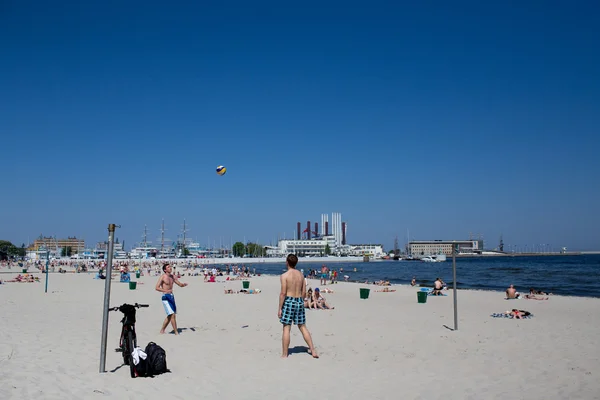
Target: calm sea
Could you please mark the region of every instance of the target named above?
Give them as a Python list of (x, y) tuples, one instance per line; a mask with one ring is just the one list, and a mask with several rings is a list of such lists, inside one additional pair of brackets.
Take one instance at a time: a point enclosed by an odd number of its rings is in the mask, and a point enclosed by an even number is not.
[[(457, 259), (457, 287), (463, 289), (503, 291), (512, 283), (518, 291), (528, 292), (531, 287), (556, 294), (592, 297), (600, 297), (600, 255), (572, 255), (574, 256), (506, 257), (462, 258)], [(450, 257), (447, 262), (435, 263), (428, 263), (417, 261), (387, 261), (373, 262), (333, 263), (328, 265), (330, 269), (345, 270), (340, 276), (349, 275), (351, 281), (363, 281), (387, 280), (394, 284), (409, 284), (414, 275), (420, 286), (432, 286), (435, 279), (439, 277), (451, 287), (452, 283), (452, 262)], [(285, 268), (285, 264), (247, 264), (251, 268), (256, 268), (257, 273), (270, 274), (280, 274)], [(297, 267), (307, 273), (309, 269), (319, 269), (323, 263), (311, 263), (301, 259)]]

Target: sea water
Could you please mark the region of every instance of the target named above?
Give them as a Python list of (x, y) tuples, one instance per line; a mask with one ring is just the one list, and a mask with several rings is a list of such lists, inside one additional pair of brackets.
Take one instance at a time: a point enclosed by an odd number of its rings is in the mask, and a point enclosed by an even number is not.
[[(528, 294), (530, 288), (555, 294), (591, 297), (600, 297), (600, 255), (566, 255), (562, 256), (518, 256), (456, 258), (457, 278), (457, 287), (461, 289), (504, 291), (512, 283), (519, 292)], [(418, 261), (408, 261), (338, 262), (327, 264), (330, 269), (338, 271), (338, 281), (344, 281), (344, 275), (348, 275), (350, 281), (359, 282), (385, 280), (393, 284), (409, 284), (414, 276), (418, 285), (431, 287), (438, 276), (451, 288), (452, 284), (452, 260), (450, 256), (446, 262), (430, 263)], [(281, 263), (272, 264), (263, 263), (261, 264), (247, 264), (251, 271), (255, 268), (257, 273), (266, 274), (281, 274), (285, 269), (285, 264)], [(307, 275), (312, 268), (319, 271), (323, 263), (312, 263), (301, 257), (296, 269), (301, 270)], [(343, 272), (339, 272), (342, 267)]]

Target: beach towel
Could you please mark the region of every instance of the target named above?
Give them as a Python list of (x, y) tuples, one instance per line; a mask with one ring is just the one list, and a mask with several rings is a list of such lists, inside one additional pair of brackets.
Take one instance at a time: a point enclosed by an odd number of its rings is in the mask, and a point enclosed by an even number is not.
[(136, 347), (132, 352), (132, 356), (134, 364), (134, 365), (138, 365), (140, 361), (140, 359), (144, 360), (147, 358), (147, 354), (139, 347)]

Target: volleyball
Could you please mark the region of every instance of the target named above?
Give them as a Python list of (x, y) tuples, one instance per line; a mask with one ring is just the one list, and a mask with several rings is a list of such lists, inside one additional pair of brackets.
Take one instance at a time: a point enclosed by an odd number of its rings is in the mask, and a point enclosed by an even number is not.
[(221, 176), (225, 174), (226, 172), (226, 168), (223, 166), (218, 166), (216, 170), (217, 174)]

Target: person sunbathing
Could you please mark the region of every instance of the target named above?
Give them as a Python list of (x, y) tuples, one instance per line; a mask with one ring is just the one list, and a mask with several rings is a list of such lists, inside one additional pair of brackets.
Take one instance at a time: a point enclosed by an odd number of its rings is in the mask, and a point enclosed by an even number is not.
[(390, 286), (390, 282), (388, 281), (381, 280), (379, 281), (374, 282), (375, 285), (384, 286)]
[(531, 313), (527, 311), (523, 310), (513, 309), (512, 310), (509, 315), (510, 315), (517, 319), (522, 319), (525, 317), (529, 316)]
[(330, 306), (327, 302), (325, 298), (321, 296), (319, 288), (315, 288), (313, 296), (313, 299), (316, 305), (316, 308), (321, 309), (334, 309), (334, 307)]
[(526, 299), (541, 300), (547, 300), (550, 298), (548, 297), (538, 297), (538, 295), (532, 294), (528, 295), (524, 295), (525, 300)]
[(442, 291), (444, 286), (444, 284), (442, 280), (438, 277), (434, 283), (434, 289), (433, 287), (432, 295), (443, 295)]
[(530, 295), (550, 295), (553, 293), (549, 293), (541, 291), (535, 290), (534, 288), (530, 288)]
[(309, 288), (306, 296), (304, 299), (304, 307), (310, 309), (316, 308), (316, 306), (313, 299), (313, 292), (311, 288)]
[(395, 289), (391, 289), (388, 287), (384, 287), (383, 289), (375, 291), (378, 292), (396, 292), (396, 290)]
[(514, 287), (515, 286), (511, 284), (507, 290), (506, 291), (506, 299), (518, 299), (520, 298), (520, 294), (518, 293)]
[(259, 289), (243, 289), (239, 291), (239, 293), (244, 294), (257, 294), (261, 293), (261, 290)]

